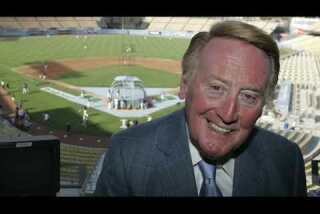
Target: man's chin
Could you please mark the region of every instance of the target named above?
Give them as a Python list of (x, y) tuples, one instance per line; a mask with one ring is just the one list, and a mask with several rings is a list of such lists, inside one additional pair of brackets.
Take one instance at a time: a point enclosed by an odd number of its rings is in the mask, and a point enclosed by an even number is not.
[(222, 159), (228, 155), (228, 153), (223, 153), (215, 152), (209, 151), (211, 152), (201, 152), (201, 156), (207, 159), (213, 160), (217, 160)]
[(220, 145), (216, 143), (211, 145), (208, 145), (204, 142), (202, 145), (201, 142), (199, 146), (198, 146), (201, 156), (209, 159), (214, 160), (223, 159), (228, 156), (235, 150), (237, 149), (237, 146), (228, 145), (227, 146), (225, 142), (219, 142), (224, 145)]
[(218, 148), (216, 149), (200, 148), (200, 152), (201, 156), (211, 160), (215, 160), (220, 159), (224, 157), (229, 153), (228, 151), (224, 151)]

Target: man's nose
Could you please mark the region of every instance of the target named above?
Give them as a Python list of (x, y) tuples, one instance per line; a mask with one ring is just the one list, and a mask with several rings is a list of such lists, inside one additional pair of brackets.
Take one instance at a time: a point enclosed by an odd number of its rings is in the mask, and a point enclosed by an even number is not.
[(219, 108), (218, 113), (218, 115), (225, 124), (231, 124), (237, 122), (237, 121), (239, 118), (239, 107), (238, 98), (235, 96), (228, 96), (226, 99)]

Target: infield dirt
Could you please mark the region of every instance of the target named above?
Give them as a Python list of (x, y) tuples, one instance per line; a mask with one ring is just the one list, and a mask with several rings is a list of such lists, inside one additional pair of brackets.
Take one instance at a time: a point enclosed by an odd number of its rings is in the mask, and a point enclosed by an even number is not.
[[(119, 59), (113, 58), (87, 58), (83, 59), (78, 59), (55, 61), (51, 61), (47, 63), (47, 70), (44, 70), (44, 64), (34, 64), (20, 67), (17, 70), (19, 73), (30, 76), (34, 78), (37, 77), (44, 72), (49, 79), (56, 79), (62, 75), (76, 71), (83, 71), (91, 69), (113, 65), (125, 64), (126, 62)], [(180, 61), (170, 60), (168, 59), (136, 58), (129, 61), (130, 65), (139, 65), (147, 68), (156, 69), (172, 73), (181, 74), (181, 68)]]

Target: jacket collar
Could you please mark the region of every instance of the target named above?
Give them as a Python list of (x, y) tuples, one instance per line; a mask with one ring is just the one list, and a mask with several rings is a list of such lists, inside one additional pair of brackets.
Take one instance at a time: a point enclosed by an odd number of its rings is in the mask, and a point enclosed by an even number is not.
[(166, 120), (164, 125), (161, 126), (157, 132), (156, 141), (156, 145), (160, 151), (164, 153), (167, 156), (182, 154), (189, 152), (188, 145), (188, 140), (185, 126), (186, 122), (185, 112), (184, 108), (174, 113)]

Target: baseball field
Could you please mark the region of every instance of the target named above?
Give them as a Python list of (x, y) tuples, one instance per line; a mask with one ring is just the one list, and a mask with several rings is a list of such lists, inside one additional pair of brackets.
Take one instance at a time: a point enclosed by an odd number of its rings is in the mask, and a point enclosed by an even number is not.
[[(46, 124), (49, 130), (64, 130), (67, 122), (71, 123), (73, 132), (98, 136), (108, 136), (120, 130), (121, 123), (119, 118), (89, 108), (89, 120), (88, 127), (84, 127), (80, 124), (82, 117), (79, 104), (73, 103), (54, 95), (41, 91), (40, 87), (49, 86), (79, 96), (80, 92), (79, 87), (109, 87), (116, 76), (123, 75), (131, 75), (139, 77), (144, 83), (144, 87), (178, 88), (181, 71), (180, 61), (189, 43), (189, 39), (120, 35), (61, 35), (57, 36), (40, 36), (13, 38), (0, 38), (0, 79), (10, 84), (9, 95), (15, 98), (17, 104), (21, 103), (24, 109), (27, 109), (33, 121), (41, 123), (44, 113), (50, 113), (50, 123)], [(182, 105), (177, 105), (150, 115), (155, 119), (182, 107)], [(26, 82), (30, 88), (30, 93), (24, 96), (21, 89)], [(46, 72), (47, 78), (43, 80), (38, 77), (44, 71), (44, 65), (48, 65)], [(291, 50), (281, 50), (282, 55), (290, 54)], [(146, 121), (146, 117), (136, 118), (140, 123)]]
[[(110, 87), (115, 76), (122, 75), (131, 75), (139, 77), (144, 83), (145, 87), (178, 88), (181, 70), (180, 61), (189, 41), (188, 39), (114, 35), (97, 35), (79, 36), (71, 35), (61, 36), (39, 36), (4, 39), (0, 39), (0, 79), (9, 84), (8, 91), (17, 104), (21, 103), (24, 109), (28, 110), (32, 120), (40, 123), (44, 113), (50, 113), (50, 123), (46, 124), (50, 130), (64, 130), (67, 122), (71, 122), (73, 132), (101, 136), (107, 136), (118, 131), (121, 123), (117, 117), (91, 109), (89, 111), (89, 121), (87, 128), (80, 124), (82, 116), (79, 105), (39, 90), (41, 87), (48, 86), (80, 96), (79, 87)], [(182, 107), (178, 105), (155, 113), (151, 117), (156, 118)], [(30, 92), (24, 95), (21, 91), (25, 82), (29, 85)], [(47, 64), (46, 76), (45, 80), (38, 78), (44, 68)], [(140, 122), (145, 122), (146, 118), (136, 118)]]

